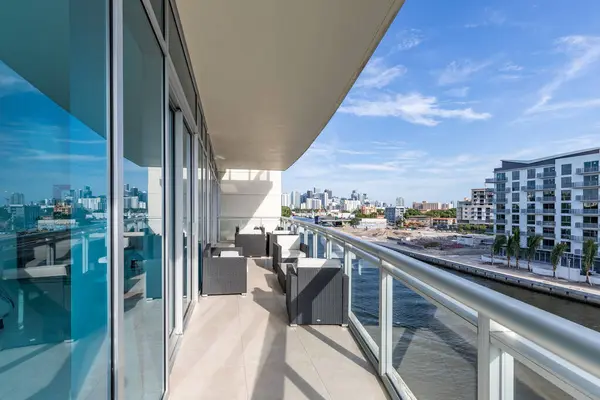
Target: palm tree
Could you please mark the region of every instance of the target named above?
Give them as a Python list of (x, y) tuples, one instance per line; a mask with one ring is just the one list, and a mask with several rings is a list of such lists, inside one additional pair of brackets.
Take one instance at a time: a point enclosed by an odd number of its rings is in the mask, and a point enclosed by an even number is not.
[(506, 244), (507, 240), (506, 241), (506, 236), (502, 235), (497, 235), (499, 236), (496, 236), (493, 244), (491, 250), (491, 254), (492, 266), (494, 263), (494, 255), (496, 255), (500, 253), (502, 249)]
[(544, 238), (540, 235), (535, 235), (533, 236), (528, 236), (527, 239), (527, 247), (528, 267), (528, 271), (532, 272), (531, 271), (530, 263), (532, 258), (534, 257), (538, 247), (540, 246)]
[(550, 257), (553, 269), (553, 277), (556, 278), (556, 270), (561, 259), (563, 255), (567, 248), (567, 244), (565, 243), (557, 243), (552, 250)]
[(511, 261), (511, 257), (516, 253), (514, 253), (515, 247), (515, 239), (514, 235), (509, 235), (507, 239), (506, 247), (507, 263), (508, 268), (512, 267), (511, 266), (510, 261)]
[(517, 271), (519, 269), (519, 265), (520, 251), (521, 250), (520, 245), (520, 232), (518, 229), (514, 231), (513, 236), (513, 250), (516, 262), (516, 267)]
[(589, 277), (590, 272), (594, 263), (594, 260), (598, 252), (599, 245), (592, 239), (589, 239), (584, 242), (583, 247), (583, 255), (582, 264), (583, 270), (586, 276), (586, 283), (591, 284)]

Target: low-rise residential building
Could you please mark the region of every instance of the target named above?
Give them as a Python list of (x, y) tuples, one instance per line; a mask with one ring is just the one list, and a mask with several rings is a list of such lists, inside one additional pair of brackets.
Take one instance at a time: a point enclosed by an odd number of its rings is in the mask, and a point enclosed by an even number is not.
[(471, 197), (472, 198), (457, 202), (457, 219), (459, 224), (493, 224), (493, 197), (494, 193), (492, 189), (479, 188), (471, 190)]
[(382, 229), (386, 228), (387, 224), (387, 221), (383, 218), (365, 218), (361, 219), (358, 226), (356, 226), (360, 229), (370, 230), (373, 229)]
[(361, 209), (361, 213), (366, 215), (370, 214), (377, 213), (377, 208), (374, 206), (367, 205), (363, 205), (360, 209)]
[(451, 204), (447, 203), (433, 202), (421, 201), (423, 202), (413, 202), (413, 204), (412, 208), (420, 211), (425, 212), (435, 210), (447, 210), (451, 208)]
[(405, 207), (401, 206), (397, 206), (395, 207), (386, 207), (384, 211), (384, 215), (386, 220), (387, 220), (388, 224), (395, 225), (397, 220), (404, 217), (405, 209)]
[(541, 234), (543, 241), (534, 259), (549, 262), (551, 249), (558, 243), (567, 243), (567, 251), (561, 262), (563, 266), (580, 267), (583, 245), (586, 240), (598, 241), (600, 210), (598, 204), (600, 200), (600, 147), (529, 160), (502, 160), (500, 167), (495, 169), (493, 178), (486, 179), (486, 183), (494, 185), (495, 218), (494, 229), (496, 235), (507, 235), (520, 230), (521, 247), (526, 247), (527, 237)]

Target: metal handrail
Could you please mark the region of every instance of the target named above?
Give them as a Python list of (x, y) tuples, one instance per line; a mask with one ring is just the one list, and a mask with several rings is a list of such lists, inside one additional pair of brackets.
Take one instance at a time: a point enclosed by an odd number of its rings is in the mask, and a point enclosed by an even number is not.
[(410, 257), (356, 237), (330, 228), (325, 228), (308, 222), (287, 218), (283, 219), (287, 221), (341, 242), (367, 253), (385, 262), (380, 264), (380, 268), (402, 282), (406, 274), (436, 289), (531, 341), (600, 379), (600, 333), (522, 302), (439, 269)]

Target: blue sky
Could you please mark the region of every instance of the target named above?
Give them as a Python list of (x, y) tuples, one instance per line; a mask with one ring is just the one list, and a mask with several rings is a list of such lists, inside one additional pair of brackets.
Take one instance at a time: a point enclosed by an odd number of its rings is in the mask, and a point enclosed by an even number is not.
[(600, 145), (600, 0), (557, 1), (459, 1), (407, 0), (358, 80), (333, 118), (311, 147), (283, 176), (283, 191), (297, 190), (302, 192), (314, 186), (333, 189), (334, 195), (348, 196), (353, 188), (368, 193), (370, 198), (389, 202), (402, 195), (407, 201), (450, 201), (469, 196), (470, 188), (481, 187), (502, 159), (527, 159)]

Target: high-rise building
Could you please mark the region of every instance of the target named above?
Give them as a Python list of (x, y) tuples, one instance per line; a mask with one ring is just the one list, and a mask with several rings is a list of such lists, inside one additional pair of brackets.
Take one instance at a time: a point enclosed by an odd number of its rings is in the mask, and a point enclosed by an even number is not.
[(496, 235), (508, 235), (520, 230), (521, 246), (525, 248), (527, 237), (540, 234), (544, 240), (535, 258), (549, 262), (551, 249), (558, 243), (567, 243), (567, 255), (578, 268), (581, 263), (583, 244), (586, 240), (598, 241), (600, 210), (598, 204), (600, 200), (600, 147), (524, 161), (512, 160), (508, 161), (502, 160), (500, 167), (494, 170), (494, 177), (486, 180), (487, 184), (493, 184), (495, 207), (493, 211), (496, 215), (494, 226)]
[(9, 201), (10, 205), (24, 205), (25, 203), (25, 197), (23, 193), (21, 193), (15, 192), (11, 194)]
[(400, 207), (404, 207), (405, 205), (405, 201), (403, 197), (397, 197), (396, 200), (396, 206)]
[(281, 196), (281, 205), (287, 207), (289, 207), (291, 203), (290, 200), (290, 194), (288, 193), (282, 193)]
[(361, 204), (359, 200), (349, 200), (347, 199), (342, 201), (342, 207), (343, 211), (351, 212), (355, 211), (360, 208)]
[(316, 195), (322, 193), (321, 189), (317, 187), (314, 187), (314, 194)]
[(311, 190), (307, 190), (306, 194), (306, 198), (313, 198), (314, 196), (314, 192)]
[(350, 196), (350, 199), (353, 200), (359, 200), (360, 198), (360, 196), (357, 190), (353, 190)]
[(332, 199), (333, 197), (333, 195), (332, 190), (328, 189), (325, 189), (324, 193), (325, 191), (328, 195), (329, 199)]
[(327, 208), (327, 207), (329, 203), (329, 197), (327, 192), (317, 193), (318, 198), (321, 200), (321, 203), (323, 207), (323, 208)]
[(448, 210), (452, 207), (449, 203), (431, 202), (423, 201), (421, 202), (413, 202), (412, 207), (413, 208), (417, 210), (425, 212), (429, 211), (438, 210)]
[(290, 207), (294, 209), (299, 209), (302, 202), (302, 201), (300, 193), (297, 191), (292, 191), (290, 194)]

